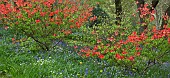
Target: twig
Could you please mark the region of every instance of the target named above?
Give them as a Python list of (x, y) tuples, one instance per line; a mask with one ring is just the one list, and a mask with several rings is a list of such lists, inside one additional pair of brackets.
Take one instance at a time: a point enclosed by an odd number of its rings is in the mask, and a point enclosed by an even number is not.
[(152, 62), (151, 61), (143, 71), (144, 72), (149, 68), (155, 65), (156, 63), (155, 64), (155, 59), (160, 59), (161, 58), (168, 53), (170, 53), (170, 51), (166, 51), (166, 52), (159, 56), (160, 57), (154, 58), (154, 63), (151, 65)]

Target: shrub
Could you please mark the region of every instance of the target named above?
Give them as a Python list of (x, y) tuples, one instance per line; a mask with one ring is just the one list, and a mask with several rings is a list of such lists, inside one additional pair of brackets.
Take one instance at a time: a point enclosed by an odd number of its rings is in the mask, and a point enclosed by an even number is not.
[[(92, 7), (91, 7), (84, 2), (84, 3), (79, 2), (79, 0), (77, 1), (72, 1), (67, 0), (65, 1), (61, 0), (55, 1), (57, 0), (36, 0), (30, 1), (18, 0), (13, 2), (7, 1), (1, 1), (0, 8), (1, 6), (0, 13), (0, 18), (4, 24), (5, 24), (13, 31), (12, 34), (14, 34), (17, 36), (19, 35), (17, 34), (22, 34), (26, 36), (27, 38), (29, 37), (33, 39), (43, 50), (48, 50), (57, 45), (53, 43), (56, 39), (59, 40), (64, 41), (64, 38), (71, 34), (73, 30), (78, 29), (85, 23), (90, 15), (91, 15)], [(16, 38), (13, 38), (13, 40), (16, 40)]]
[(142, 11), (147, 13), (143, 15), (143, 17), (146, 23), (145, 24), (149, 27), (142, 32), (141, 33), (137, 33), (138, 26), (133, 27), (131, 26), (119, 26), (113, 25), (112, 27), (108, 26), (102, 26), (98, 27), (98, 30), (94, 30), (95, 32), (95, 34), (93, 33), (95, 40), (96, 38), (96, 43), (92, 48), (87, 46), (79, 50), (79, 54), (83, 56), (84, 57), (95, 57), (105, 60), (106, 60), (111, 64), (108, 66), (113, 66), (113, 65), (117, 66), (126, 71), (131, 71), (136, 72), (140, 74), (142, 74), (146, 73), (148, 69), (152, 66), (156, 64), (160, 64), (168, 60), (166, 58), (170, 52), (169, 47), (170, 49), (169, 43), (170, 45), (170, 28), (168, 25), (164, 25), (164, 29), (160, 30), (156, 29), (156, 27), (150, 25), (150, 22), (154, 20), (148, 20), (153, 17), (151, 17), (152, 12), (144, 11)]

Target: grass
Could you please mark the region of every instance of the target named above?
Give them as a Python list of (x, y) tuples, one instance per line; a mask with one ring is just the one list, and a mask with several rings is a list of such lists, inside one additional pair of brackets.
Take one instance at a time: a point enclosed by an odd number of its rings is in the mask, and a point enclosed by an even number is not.
[(71, 77), (75, 78), (92, 77), (101, 77), (103, 76), (98, 75), (102, 73), (102, 69), (98, 66), (98, 63), (94, 63), (88, 59), (84, 59), (80, 57), (76, 54), (72, 52), (62, 52), (61, 49), (59, 49), (55, 52), (51, 53), (31, 53), (21, 52), (23, 53), (9, 52), (4, 51), (2, 50), (6, 47), (0, 47), (1, 53), (0, 60), (1, 64), (0, 65), (1, 77), (5, 77), (20, 78), (61, 78), (65, 77), (69, 78)]
[[(115, 66), (105, 67), (107, 63), (104, 61), (99, 60), (90, 58), (83, 58), (78, 55), (74, 52), (70, 51), (66, 48), (57, 47), (55, 50), (47, 52), (35, 52), (27, 51), (21, 50), (18, 52), (13, 51), (11, 47), (7, 46), (2, 46), (1, 44), (0, 49), (0, 77), (3, 78), (112, 78), (123, 77), (128, 78), (132, 78), (141, 77), (138, 75), (132, 74), (130, 71), (129, 74), (125, 75), (122, 74)], [(153, 67), (152, 67), (150, 71), (145, 75), (140, 78), (145, 77), (158, 78), (163, 77), (161, 78), (166, 78), (170, 77), (170, 72), (168, 69), (168, 65), (167, 68), (161, 68), (157, 66)]]

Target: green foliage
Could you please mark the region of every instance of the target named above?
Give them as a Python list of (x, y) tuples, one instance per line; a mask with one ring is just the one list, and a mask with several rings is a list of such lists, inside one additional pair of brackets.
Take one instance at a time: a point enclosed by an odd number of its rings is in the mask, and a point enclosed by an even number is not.
[[(46, 18), (47, 19), (51, 17), (43, 17), (39, 16), (39, 12), (34, 15), (33, 18), (21, 19), (16, 19), (20, 24), (8, 23), (13, 27), (6, 30), (2, 30), (0, 33), (0, 77), (3, 78), (35, 78), (33, 77), (40, 78), (48, 77), (57, 78), (61, 78), (65, 77), (72, 78), (78, 77), (79, 78), (108, 78), (119, 77), (132, 78), (132, 77), (136, 78), (140, 78), (169, 77), (170, 71), (169, 72), (170, 65), (169, 54), (170, 54), (169, 50), (170, 46), (167, 42), (167, 37), (165, 37), (158, 39), (151, 40), (153, 33), (147, 33), (148, 38), (144, 40), (139, 42), (141, 50), (139, 55), (135, 54), (137, 52), (135, 43), (130, 42), (126, 44), (122, 44), (121, 48), (115, 44), (120, 42), (120, 40), (126, 41), (130, 35), (139, 29), (139, 25), (136, 24), (138, 17), (132, 17), (132, 13), (135, 12), (134, 8), (135, 3), (131, 4), (134, 0), (123, 0), (123, 7), (124, 11), (123, 16), (122, 26), (118, 26), (114, 24), (115, 20), (113, 0), (106, 1), (98, 0), (94, 0), (91, 4), (95, 5), (95, 1), (99, 1), (102, 8), (107, 12), (109, 16), (112, 20), (108, 20), (113, 24), (102, 24), (92, 29), (87, 27), (83, 24), (79, 29), (77, 28), (70, 29), (73, 32), (67, 36), (64, 32), (61, 32), (63, 28), (64, 29), (69, 30), (70, 23), (67, 19), (73, 19), (70, 17), (63, 19), (64, 23), (60, 25), (56, 25), (53, 21), (48, 23), (50, 27), (43, 29), (44, 23)], [(96, 45), (98, 45), (98, 49), (96, 51), (104, 55), (104, 58), (100, 57), (97, 55), (94, 56), (90, 54), (91, 57), (84, 58), (83, 56), (80, 56), (80, 52), (77, 53), (77, 49), (73, 50), (72, 46), (75, 46), (82, 47), (87, 46), (91, 48), (84, 52), (93, 52), (93, 50)], [(43, 51), (39, 49), (44, 45), (36, 44), (37, 40), (43, 43), (48, 46), (51, 46), (56, 39), (60, 39), (70, 45), (71, 45), (68, 49), (65, 45), (63, 48), (56, 46), (49, 51)], [(125, 57), (123, 59), (119, 60), (114, 56), (118, 54)], [(38, 18), (42, 18), (41, 21), (43, 23), (37, 23), (34, 21)], [(148, 24), (149, 26), (148, 31), (150, 32), (153, 24)], [(72, 16), (77, 19), (79, 12)], [(27, 17), (27, 13), (23, 11), (23, 17)], [(55, 28), (61, 30), (61, 31), (50, 31)], [(127, 53), (123, 54), (121, 53), (126, 48)], [(26, 41), (19, 40), (26, 37)], [(10, 38), (15, 38), (13, 45), (12, 43), (12, 39)], [(135, 58), (128, 59), (130, 56), (134, 56)], [(61, 13), (61, 18), (65, 15)], [(50, 34), (50, 36), (47, 36), (48, 31)], [(134, 7), (129, 9), (129, 6)], [(44, 12), (48, 10), (45, 8)], [(62, 5), (61, 8), (65, 8)], [(0, 26), (4, 27), (5, 25)], [(52, 35), (56, 34), (56, 36)], [(111, 52), (111, 50), (115, 50)]]

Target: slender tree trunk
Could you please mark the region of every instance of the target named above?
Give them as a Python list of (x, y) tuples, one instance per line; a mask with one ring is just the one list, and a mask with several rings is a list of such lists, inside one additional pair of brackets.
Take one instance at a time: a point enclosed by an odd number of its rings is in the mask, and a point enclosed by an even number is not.
[[(166, 20), (163, 18), (162, 17), (162, 22), (161, 29), (164, 29), (164, 25), (167, 25), (168, 23), (168, 17)], [(170, 4), (169, 6), (165, 12), (164, 16), (170, 17)]]
[(121, 0), (115, 0), (116, 13), (116, 23), (115, 21), (116, 25), (121, 25), (121, 21), (122, 17), (121, 19), (122, 9)]
[[(141, 27), (140, 25), (139, 33), (142, 33), (147, 27), (147, 25), (141, 25), (146, 22), (144, 20), (144, 19), (140, 17), (141, 13), (139, 10), (139, 15), (140, 21)], [(150, 9), (150, 12), (152, 12), (156, 7), (159, 1), (160, 0), (152, 0), (152, 5)], [(137, 8), (143, 8), (145, 3), (145, 1), (143, 0), (136, 0), (137, 2)]]
[(151, 10), (154, 10), (159, 2), (159, 0), (152, 0), (152, 6)]
[[(139, 33), (143, 32), (147, 27), (147, 25), (143, 26), (141, 25), (144, 23), (144, 19), (140, 17), (141, 13), (140, 10), (137, 11), (139, 11), (139, 15), (140, 23), (141, 27), (140, 25)], [(143, 0), (136, 0), (137, 2), (137, 8), (140, 9), (138, 8), (143, 8), (145, 3), (145, 1)]]
[(150, 10), (150, 12), (154, 12), (152, 11), (155, 10), (154, 19), (155, 17), (156, 23), (155, 24), (157, 29), (159, 29), (160, 25), (161, 27), (160, 22), (160, 18), (161, 20), (160, 15), (162, 15), (158, 13), (161, 12), (157, 10), (156, 7), (159, 2), (159, 0), (152, 0), (152, 4)]

